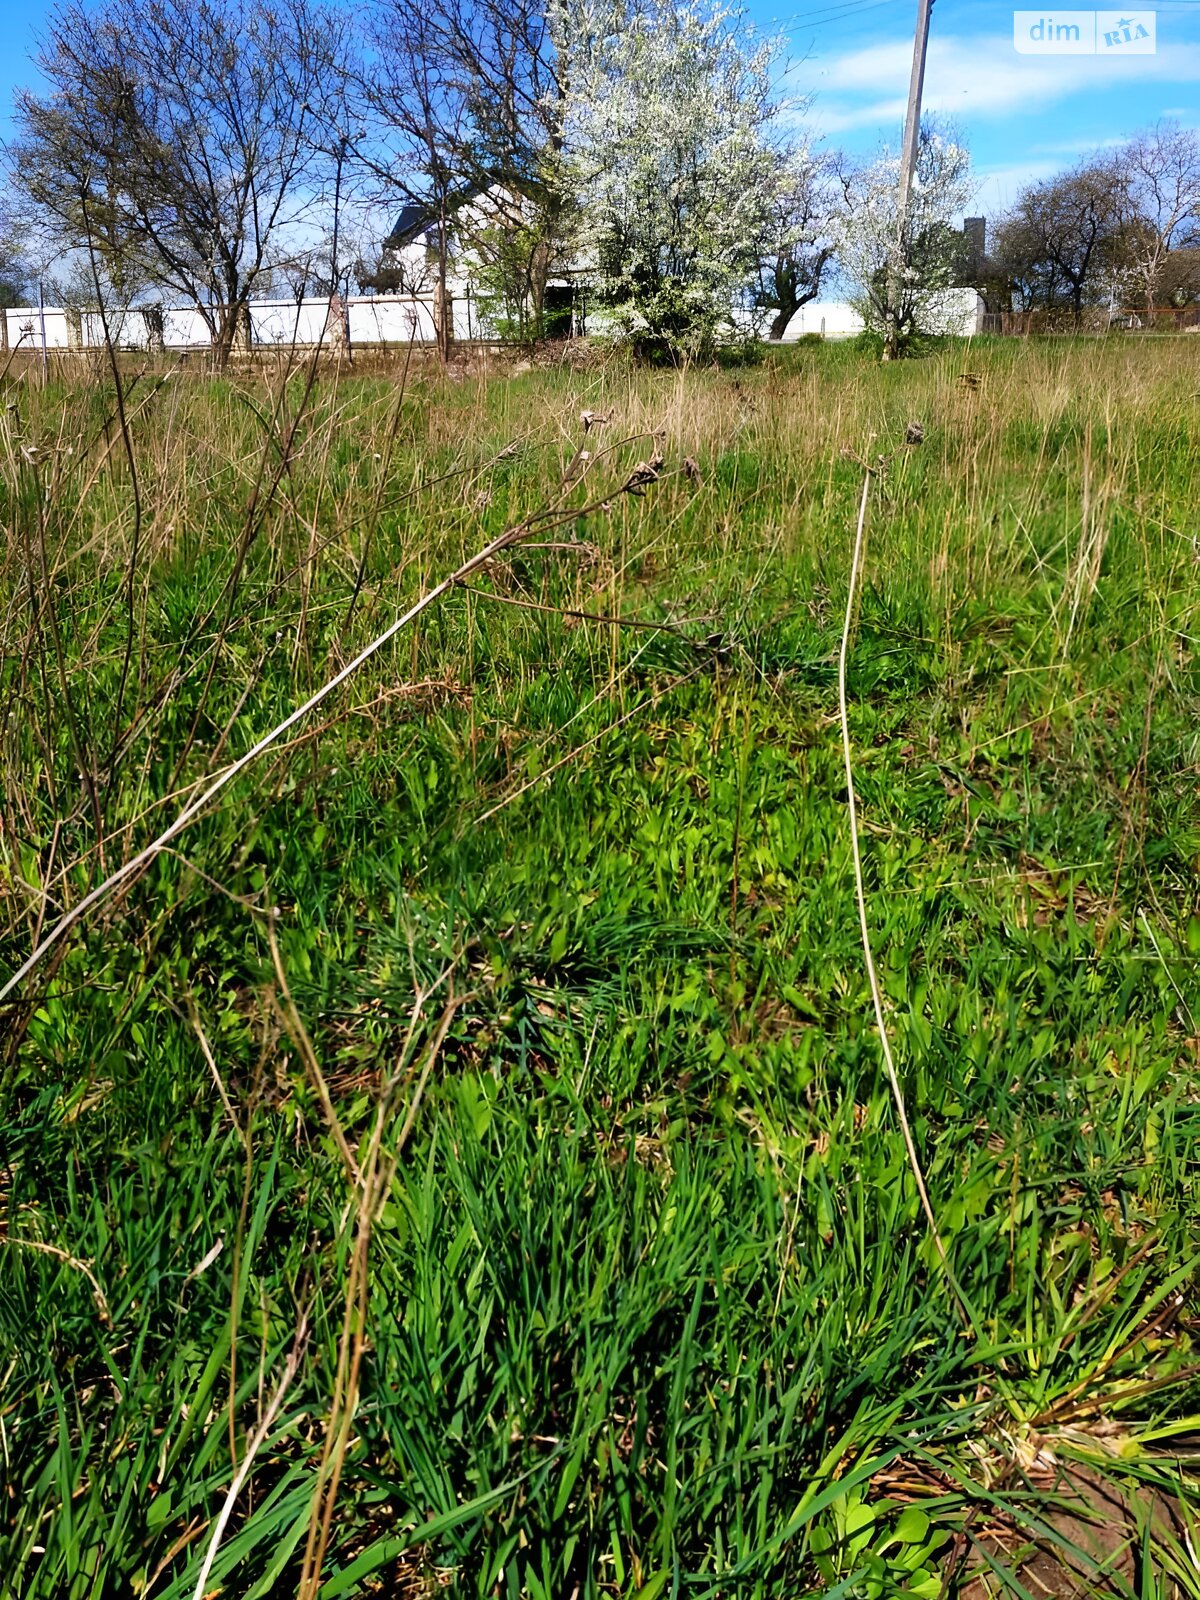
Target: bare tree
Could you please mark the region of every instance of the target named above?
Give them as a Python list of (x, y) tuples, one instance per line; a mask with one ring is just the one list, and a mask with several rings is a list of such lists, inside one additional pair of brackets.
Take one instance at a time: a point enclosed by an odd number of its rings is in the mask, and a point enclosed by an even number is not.
[(467, 135), (462, 154), (473, 186), (489, 195), (488, 205), (482, 209), (479, 252), (534, 337), (544, 333), (547, 280), (568, 254), (573, 232), (569, 182), (564, 163), (569, 48), (565, 33), (566, 6), (548, 0), (438, 0), (446, 58), (467, 110)]
[(1194, 304), (1200, 297), (1200, 247), (1182, 245), (1169, 252), (1164, 261), (1161, 273), (1156, 284), (1157, 304), (1179, 309)]
[(1167, 284), (1169, 258), (1177, 251), (1194, 249), (1200, 241), (1200, 140), (1194, 132), (1169, 121), (1163, 121), (1133, 140), (1119, 155), (1126, 190), (1135, 221), (1129, 232), (1130, 272), (1151, 315)]
[(361, 94), (377, 134), (377, 149), (360, 153), (388, 191), (424, 212), (441, 302), (451, 255), (471, 254), (476, 275), (525, 333), (540, 335), (544, 326), (547, 282), (567, 254), (571, 211), (563, 161), (564, 84), (560, 8), (543, 0), (375, 0), (366, 20), (367, 59), (360, 71)]
[(10, 346), (7, 311), (26, 302), (29, 291), (29, 270), (19, 240), (19, 229), (8, 213), (7, 207), (0, 204), (0, 352), (7, 352)]
[(1026, 190), (997, 231), (997, 255), (1027, 307), (1050, 309), (1068, 305), (1076, 321), (1080, 320), (1084, 305), (1111, 296), (1118, 277), (1126, 267), (1133, 229), (1129, 194), (1119, 162), (1095, 160)]
[(35, 202), (56, 220), (64, 241), (88, 248), (117, 284), (143, 278), (194, 305), (208, 325), (218, 363), (249, 333), (249, 299), (270, 272), (272, 252), (315, 203), (330, 166), (320, 135), (328, 120), (327, 94), (341, 50), (342, 24), (309, 0), (170, 0), (108, 0), (91, 12), (72, 2), (54, 13), (36, 59), (49, 93), (23, 92), (17, 100), (18, 139), (12, 162)]
[(410, 5), (391, 0), (368, 15), (366, 25), (367, 58), (356, 66), (356, 87), (372, 136), (356, 146), (356, 157), (383, 192), (409, 204), (416, 219), (414, 238), (432, 238), (435, 257), (435, 322), (440, 355), (447, 360), (453, 331), (448, 286), (452, 228), (456, 213), (472, 191), (462, 155), (467, 124), (466, 100), (446, 54), (444, 25), (437, 0), (414, 0)]
[[(10, 216), (7, 207), (0, 204), (0, 311), (25, 303), (29, 293), (29, 268), (19, 239), (20, 229), (14, 217)], [(0, 342), (5, 334), (0, 328)]]
[(1040, 208), (1029, 204), (1029, 197), (1024, 195), (1011, 212), (1001, 217), (996, 225), (993, 255), (998, 277), (1007, 287), (1014, 307), (1025, 311), (1054, 309), (1060, 305), (1066, 289), (1066, 281), (1046, 247), (1044, 226)]

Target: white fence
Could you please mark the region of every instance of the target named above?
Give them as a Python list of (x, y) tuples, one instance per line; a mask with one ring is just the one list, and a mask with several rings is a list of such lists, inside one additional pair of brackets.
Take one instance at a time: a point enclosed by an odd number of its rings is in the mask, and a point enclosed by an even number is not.
[[(430, 344), (437, 340), (433, 297), (355, 296), (344, 302), (351, 346)], [(103, 321), (98, 312), (73, 313), (62, 308), (23, 307), (0, 313), (7, 323), (8, 346), (31, 350), (96, 349), (105, 346)], [(331, 344), (327, 299), (252, 301), (249, 310), (253, 346), (262, 349), (310, 348), (320, 343)], [(864, 323), (848, 303), (820, 301), (806, 306), (793, 317), (783, 337), (790, 342), (812, 332), (831, 339), (850, 337), (862, 331)], [(180, 351), (208, 348), (212, 342), (205, 320), (195, 308), (162, 308), (162, 347)], [(973, 289), (944, 291), (937, 306), (944, 331), (967, 337), (983, 328), (983, 302)], [(109, 332), (115, 347), (146, 350), (153, 342), (145, 310), (133, 309), (108, 313)], [(463, 299), (448, 298), (455, 339), (477, 339), (484, 331), (469, 292)], [(595, 319), (598, 332), (603, 318)]]
[[(351, 345), (430, 343), (437, 341), (432, 297), (361, 296), (344, 301)], [(33, 350), (94, 349), (104, 347), (104, 320), (98, 312), (73, 313), (60, 307), (19, 307), (0, 312), (7, 325), (7, 346)], [(252, 341), (257, 348), (306, 347), (328, 342), (329, 301), (322, 299), (255, 301), (249, 307)], [(202, 315), (194, 308), (163, 308), (161, 346), (174, 350), (207, 349), (212, 338)], [(155, 341), (151, 332), (155, 314), (136, 309), (108, 313), (109, 335), (117, 348), (148, 349)], [(463, 337), (467, 329), (455, 327), (456, 336)]]
[(823, 338), (834, 339), (852, 337), (862, 332), (865, 326), (863, 317), (847, 302), (814, 301), (800, 309), (789, 322), (783, 336), (784, 341), (791, 342), (815, 333)]
[(22, 347), (59, 349), (68, 347), (68, 321), (66, 313), (60, 309), (47, 308), (41, 313), (38, 308), (12, 308), (0, 313), (6, 320), (9, 348), (20, 343)]

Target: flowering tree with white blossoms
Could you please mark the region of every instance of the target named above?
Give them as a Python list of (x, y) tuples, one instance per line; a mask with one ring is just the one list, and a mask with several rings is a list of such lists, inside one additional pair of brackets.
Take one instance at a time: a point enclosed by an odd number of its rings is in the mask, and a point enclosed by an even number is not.
[(973, 191), (969, 151), (958, 139), (943, 133), (933, 124), (922, 124), (916, 168), (903, 238), (899, 236), (900, 158), (885, 149), (874, 162), (842, 173), (843, 207), (837, 230), (837, 257), (842, 272), (851, 284), (853, 302), (870, 330), (885, 333), (889, 328), (889, 312), (893, 314), (902, 347), (920, 335), (950, 332), (956, 315), (946, 291), (958, 282), (961, 269), (961, 238), (952, 223), (970, 202)]
[(735, 307), (747, 304), (771, 232), (782, 164), (771, 135), (779, 109), (771, 90), (778, 45), (754, 39), (739, 12), (662, 0), (644, 0), (600, 15), (585, 3), (564, 8), (564, 54), (569, 64), (565, 132), (585, 257), (590, 260), (611, 327), (646, 354), (702, 354), (720, 342), (751, 330), (735, 318)]

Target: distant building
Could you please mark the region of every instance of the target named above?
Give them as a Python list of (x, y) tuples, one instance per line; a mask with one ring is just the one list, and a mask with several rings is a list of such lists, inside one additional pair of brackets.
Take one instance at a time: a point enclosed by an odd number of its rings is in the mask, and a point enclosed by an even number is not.
[[(483, 248), (488, 237), (497, 238), (519, 221), (529, 202), (504, 186), (472, 187), (448, 203), (446, 223), (447, 265), (446, 289), (452, 312), (455, 338), (492, 337), (507, 319), (520, 320), (523, 308), (501, 305), (499, 296), (485, 283)], [(440, 222), (436, 211), (420, 204), (406, 203), (382, 245), (376, 280), (396, 292), (432, 294), (437, 286)], [(550, 262), (544, 289), (542, 330), (551, 337), (583, 333), (588, 270), (579, 260)], [(360, 285), (368, 288), (373, 280), (363, 277)]]
[[(832, 340), (851, 338), (865, 331), (865, 323), (861, 315), (848, 301), (816, 301), (800, 309), (791, 320), (783, 336), (784, 342), (794, 342), (811, 334)], [(969, 337), (981, 331), (986, 307), (982, 297), (973, 287), (948, 288), (932, 299), (937, 321), (948, 334), (959, 337)]]
[(986, 274), (986, 261), (987, 221), (986, 217), (969, 217), (964, 219), (963, 230), (964, 245), (963, 256), (964, 271), (971, 286), (977, 286)]

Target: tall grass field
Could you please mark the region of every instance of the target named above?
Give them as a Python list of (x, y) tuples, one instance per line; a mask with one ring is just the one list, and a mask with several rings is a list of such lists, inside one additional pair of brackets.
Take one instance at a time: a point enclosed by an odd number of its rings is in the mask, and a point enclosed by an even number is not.
[[(345, 1600), (359, 1596), (516, 1600), (1200, 1596), (1200, 376), (1187, 339), (966, 343), (888, 368), (849, 346), (805, 345), (735, 370), (642, 371), (614, 360), (503, 371), (314, 363), (212, 376), (189, 370), (8, 371), (0, 408), (0, 985), (27, 966), (0, 1006), (0, 1596), (5, 1600)], [(324, 687), (456, 571), (460, 575), (322, 696)]]

